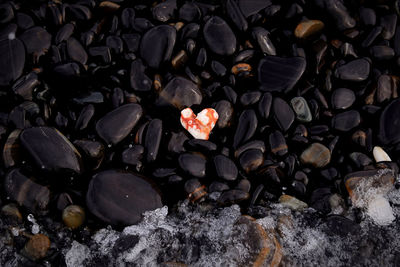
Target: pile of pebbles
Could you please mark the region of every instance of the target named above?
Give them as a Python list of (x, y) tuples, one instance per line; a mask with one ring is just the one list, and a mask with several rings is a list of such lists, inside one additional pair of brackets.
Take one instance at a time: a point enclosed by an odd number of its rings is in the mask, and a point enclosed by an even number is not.
[[(244, 214), (260, 217), (269, 204), (279, 202), (295, 210), (311, 207), (323, 218), (335, 213), (332, 223), (342, 223), (357, 194), (360, 181), (385, 171), (385, 180), (368, 185), (387, 188), (396, 184), (400, 151), (400, 100), (398, 96), (400, 57), (400, 28), (397, 21), (400, 5), (399, 1), (343, 1), (338, 0), (288, 1), (259, 0), (193, 1), (168, 0), (164, 1), (83, 0), (73, 1), (0, 1), (0, 73), (1, 213), (2, 231), (9, 234), (10, 245), (33, 261), (56, 261), (60, 256), (54, 243), (50, 254), (50, 241), (58, 231), (69, 228), (76, 239), (84, 240), (100, 227), (111, 225), (117, 229), (140, 222), (143, 212), (174, 205), (184, 199), (195, 205), (218, 207), (238, 204)], [(180, 111), (189, 106), (197, 114), (205, 108), (214, 108), (220, 117), (208, 140), (196, 140), (180, 125)], [(43, 233), (25, 230), (32, 223), (32, 216), (43, 223)], [(356, 207), (377, 210), (368, 203)], [(353, 220), (362, 220), (361, 214)]]

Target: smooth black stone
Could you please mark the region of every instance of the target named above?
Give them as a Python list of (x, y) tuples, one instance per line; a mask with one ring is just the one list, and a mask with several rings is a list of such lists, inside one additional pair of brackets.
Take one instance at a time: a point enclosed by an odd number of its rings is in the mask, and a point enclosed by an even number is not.
[(392, 96), (392, 78), (388, 75), (381, 75), (378, 80), (376, 94), (376, 99), (378, 103), (381, 103), (387, 100), (390, 100)]
[(141, 40), (140, 49), (140, 54), (143, 60), (152, 68), (157, 69), (161, 64), (170, 60), (175, 43), (176, 37), (176, 31), (174, 27), (166, 25), (161, 25), (152, 28), (146, 32), (143, 36)]
[(227, 0), (226, 3), (226, 12), (230, 19), (234, 24), (238, 30), (243, 31), (243, 32), (247, 30), (248, 26), (247, 20), (246, 19), (238, 5), (235, 0)]
[(344, 30), (352, 28), (356, 26), (356, 21), (350, 16), (346, 7), (343, 2), (336, 0), (314, 0), (315, 3), (320, 7), (326, 10), (326, 11), (335, 22), (336, 26), (338, 30)]
[(263, 117), (264, 119), (268, 119), (270, 112), (273, 98), (271, 93), (267, 92), (265, 93), (264, 93), (259, 102), (258, 107), (258, 111), (262, 118)]
[(189, 138), (183, 131), (177, 133), (173, 132), (171, 133), (171, 137), (168, 143), (168, 151), (173, 154), (179, 154), (186, 151), (184, 144)]
[(196, 65), (199, 67), (204, 67), (207, 62), (207, 53), (205, 48), (200, 48), (198, 55), (196, 59)]
[(163, 128), (161, 119), (154, 119), (152, 120), (151, 120), (147, 127), (146, 135), (145, 138), (144, 145), (146, 152), (146, 161), (148, 162), (152, 162), (156, 160), (158, 153), (161, 141)]
[(124, 42), (129, 52), (135, 52), (139, 49), (141, 37), (139, 34), (133, 33), (131, 34), (122, 34), (122, 39)]
[(261, 151), (263, 154), (266, 150), (265, 144), (263, 141), (257, 140), (253, 140), (255, 141), (251, 141), (241, 146), (237, 149), (236, 150), (234, 154), (237, 159), (243, 152), (244, 152), (251, 149), (257, 149)]
[(80, 174), (83, 170), (81, 160), (81, 156), (77, 150), (64, 135), (55, 129), (48, 127), (33, 127), (24, 130), (19, 137), (22, 145), (34, 161), (38, 168), (47, 172), (70, 172)]
[(382, 45), (378, 45), (370, 48), (370, 50), (369, 50), (372, 57), (378, 60), (389, 60), (394, 57), (395, 53), (393, 49), (390, 47)]
[(133, 23), (132, 28), (136, 31), (140, 33), (143, 33), (155, 26), (147, 19), (145, 18), (135, 18)]
[(211, 141), (198, 139), (190, 139), (185, 143), (185, 147), (187, 147), (187, 149), (193, 151), (208, 152), (212, 152), (217, 150), (217, 145)]
[(157, 178), (164, 178), (169, 176), (177, 174), (176, 173), (176, 169), (174, 168), (158, 168), (153, 171), (152, 175)]
[(286, 143), (286, 141), (283, 135), (280, 131), (273, 131), (269, 136), (269, 143), (271, 147), (271, 152), (276, 155), (281, 156), (285, 155), (288, 151), (288, 147)]
[(14, 12), (12, 7), (9, 3), (5, 3), (0, 5), (0, 13), (1, 15), (0, 20), (0, 24), (4, 24), (10, 21), (14, 18)]
[(341, 113), (340, 113), (334, 116), (332, 120), (332, 127), (337, 130), (345, 132), (349, 131), (359, 125), (361, 121), (361, 118), (359, 112), (355, 110), (351, 110)]
[(198, 34), (200, 29), (200, 25), (196, 23), (190, 23), (186, 25), (181, 29), (181, 40), (190, 39), (197, 39)]
[(249, 193), (248, 193), (241, 190), (233, 189), (232, 190), (226, 191), (221, 194), (217, 201), (220, 205), (229, 205), (241, 202), (242, 201), (246, 200), (250, 197)]
[(50, 200), (50, 190), (46, 187), (36, 183), (21, 173), (19, 169), (13, 169), (5, 176), (4, 181), (4, 190), (6, 194), (9, 199), (16, 202), (25, 208), (30, 212), (40, 215), (45, 215), (48, 211), (48, 207)]
[(394, 36), (397, 24), (397, 15), (395, 14), (391, 14), (381, 17), (380, 21), (380, 25), (383, 27), (382, 36), (384, 39), (389, 40)]
[(88, 56), (86, 52), (81, 44), (74, 38), (72, 37), (67, 40), (67, 50), (69, 57), (71, 60), (76, 61), (84, 65), (87, 61), (88, 60)]
[(152, 81), (145, 73), (145, 67), (140, 59), (135, 59), (137, 60), (132, 61), (131, 65), (130, 76), (130, 83), (132, 88), (136, 91), (150, 91), (152, 86)]
[(250, 149), (243, 152), (240, 156), (239, 161), (240, 165), (245, 172), (249, 173), (258, 169), (264, 162), (264, 156), (262, 151), (258, 149)]
[(235, 164), (232, 160), (227, 157), (223, 155), (217, 155), (213, 160), (216, 171), (218, 177), (228, 181), (231, 181), (236, 180), (238, 174), (238, 170)]
[(174, 106), (180, 110), (186, 107), (190, 107), (195, 104), (201, 104), (202, 100), (202, 96), (201, 92), (197, 86), (197, 85), (190, 81), (182, 77), (176, 77), (171, 80), (161, 92), (157, 104), (161, 106), (168, 104)]
[(240, 99), (240, 103), (244, 106), (246, 106), (254, 104), (258, 102), (261, 96), (261, 92), (257, 91), (250, 91), (252, 92), (248, 92), (241, 95)]
[(224, 76), (226, 73), (226, 67), (219, 62), (214, 60), (211, 63), (211, 68), (216, 75), (220, 76)]
[(301, 57), (296, 57), (286, 58), (275, 56), (267, 56), (260, 61), (258, 68), (258, 78), (261, 85), (260, 89), (264, 91), (270, 91), (287, 92), (291, 90), (296, 84), (301, 77), (305, 70), (306, 66), (306, 60)]
[(236, 189), (242, 190), (243, 191), (249, 193), (251, 188), (251, 184), (249, 180), (245, 179), (241, 179), (235, 188)]
[(221, 182), (217, 182), (215, 181), (211, 183), (209, 187), (209, 191), (210, 193), (215, 192), (220, 192), (224, 191), (229, 190), (229, 186), (226, 184)]
[(190, 22), (195, 21), (199, 19), (201, 15), (201, 11), (197, 5), (193, 3), (189, 2), (184, 3), (182, 6), (179, 10), (179, 18), (185, 21)]
[(368, 60), (361, 58), (363, 59), (356, 59), (345, 64), (336, 67), (335, 71), (334, 73), (336, 78), (346, 81), (350, 81), (357, 82), (363, 81), (367, 79), (369, 75), (370, 71), (370, 63)]
[(252, 31), (252, 36), (253, 38), (257, 43), (262, 52), (266, 54), (267, 55), (274, 56), (276, 55), (276, 51), (275, 47), (269, 37), (270, 33), (265, 29), (261, 27), (254, 27)]
[(184, 153), (179, 156), (178, 161), (180, 168), (187, 173), (192, 176), (200, 178), (205, 177), (206, 173), (206, 159), (202, 156), (198, 154), (186, 153)]
[(86, 196), (86, 203), (90, 212), (105, 223), (115, 226), (125, 226), (138, 223), (142, 218), (144, 212), (153, 210), (162, 207), (161, 197), (155, 186), (151, 184), (148, 180), (141, 176), (128, 172), (113, 170), (107, 170), (97, 174), (91, 179)]
[(380, 117), (379, 128), (379, 132), (378, 136), (381, 143), (385, 145), (394, 144), (400, 142), (400, 99), (396, 99), (386, 106), (382, 113)]
[(355, 102), (356, 98), (356, 97), (353, 91), (349, 89), (345, 88), (339, 88), (335, 90), (334, 90), (331, 97), (331, 103), (333, 108), (336, 109), (346, 109), (350, 107)]
[(77, 120), (76, 119), (75, 130), (83, 130), (87, 127), (95, 112), (95, 109), (93, 105), (91, 104), (89, 104), (82, 109), (80, 114)]
[(205, 23), (203, 31), (205, 41), (210, 49), (215, 53), (219, 55), (225, 55), (225, 56), (233, 54), (236, 50), (236, 38), (233, 32), (227, 23), (221, 18), (217, 16), (213, 16)]
[(25, 49), (23, 43), (19, 39), (15, 39), (11, 40), (6, 39), (1, 41), (0, 42), (0, 86), (6, 86), (15, 80), (20, 77), (23, 71), (25, 63)]
[(25, 44), (26, 50), (28, 54), (35, 54), (35, 57), (39, 58), (40, 56), (45, 54), (48, 50), (50, 48), (52, 36), (43, 28), (41, 27), (34, 27), (27, 30), (20, 35), (19, 38)]
[(286, 132), (290, 127), (294, 121), (295, 117), (295, 113), (286, 101), (278, 97), (275, 97), (273, 101), (273, 107), (272, 105), (273, 112), (273, 116), (275, 121), (281, 130), (281, 131)]
[(366, 155), (362, 153), (358, 152), (354, 152), (350, 154), (349, 157), (357, 167), (357, 168), (361, 168), (365, 166), (369, 165), (373, 163), (373, 160)]
[(162, 22), (165, 22), (169, 20), (174, 17), (174, 14), (177, 8), (177, 1), (175, 0), (167, 0), (158, 4), (152, 9), (153, 17), (155, 19)]
[(113, 53), (118, 54), (122, 53), (123, 51), (123, 40), (118, 36), (108, 36), (106, 39), (106, 44), (110, 49)]
[(313, 191), (311, 195), (310, 201), (311, 207), (320, 212), (324, 214), (326, 214), (330, 213), (331, 209), (331, 205), (330, 204), (329, 199), (332, 194), (331, 189), (326, 187), (322, 187)]
[(271, 1), (269, 0), (239, 0), (237, 1), (240, 8), (245, 17), (248, 17), (257, 13), (263, 9), (271, 5)]
[(143, 157), (144, 151), (144, 147), (140, 145), (133, 145), (132, 147), (125, 149), (122, 153), (122, 162), (125, 164), (135, 166), (141, 166), (141, 161)]
[(370, 8), (361, 7), (359, 11), (360, 15), (360, 19), (362, 23), (366, 26), (374, 26), (376, 23), (376, 14), (374, 10)]
[(32, 19), (31, 16), (27, 15), (28, 14), (18, 12), (16, 16), (15, 17), (16, 23), (17, 21), (18, 28), (23, 29), (21, 30), (26, 30), (34, 26), (35, 24)]
[(23, 76), (16, 81), (12, 86), (12, 91), (13, 89), (14, 93), (22, 97), (23, 99), (28, 100), (32, 100), (32, 93), (36, 86), (38, 86), (40, 83), (38, 76), (35, 72), (31, 72), (24, 76)]
[(88, 50), (89, 55), (92, 57), (99, 57), (103, 63), (110, 63), (111, 61), (111, 53), (109, 47), (105, 46), (100, 46), (96, 47), (90, 47)]
[(135, 10), (132, 8), (126, 8), (121, 12), (121, 16), (120, 20), (123, 27), (128, 29), (131, 28), (132, 28), (134, 22), (135, 16)]
[(59, 65), (54, 68), (53, 70), (56, 77), (59, 77), (64, 81), (70, 80), (71, 78), (75, 78), (79, 77), (81, 73), (81, 69), (79, 65), (76, 63), (67, 63), (65, 64)]
[(141, 106), (137, 104), (127, 104), (111, 111), (104, 116), (97, 122), (96, 127), (96, 132), (107, 144), (111, 144), (115, 145), (127, 137), (141, 117), (143, 112)]
[(73, 143), (79, 150), (82, 154), (85, 160), (88, 160), (89, 162), (93, 167), (93, 169), (97, 169), (99, 167), (103, 160), (104, 156), (104, 147), (102, 143), (96, 141), (84, 140), (75, 140)]
[(64, 41), (68, 40), (74, 32), (75, 28), (74, 24), (70, 23), (66, 24), (60, 28), (55, 37), (55, 44), (59, 44)]
[(247, 109), (249, 110), (245, 110), (241, 113), (234, 137), (233, 146), (235, 148), (244, 143), (250, 139), (251, 139), (257, 129), (258, 123), (257, 117), (254, 111), (255, 110)]
[(381, 26), (377, 26), (372, 29), (371, 30), (367, 36), (361, 44), (361, 46), (365, 48), (370, 46), (381, 33), (383, 28)]

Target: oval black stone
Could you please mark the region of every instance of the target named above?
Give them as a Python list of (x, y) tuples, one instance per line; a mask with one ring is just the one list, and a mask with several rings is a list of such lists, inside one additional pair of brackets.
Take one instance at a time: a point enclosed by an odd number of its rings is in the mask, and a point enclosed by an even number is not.
[(305, 70), (306, 66), (306, 60), (301, 57), (296, 57), (286, 58), (275, 56), (267, 56), (260, 61), (258, 68), (259, 81), (261, 85), (260, 89), (264, 91), (277, 91), (281, 92), (283, 91), (287, 92), (291, 90), (295, 85), (301, 77)]
[(221, 18), (217, 16), (213, 16), (205, 24), (203, 32), (205, 40), (210, 49), (215, 53), (219, 55), (229, 55), (233, 54), (236, 50), (236, 38), (233, 32), (227, 23)]
[(140, 105), (136, 104), (126, 104), (108, 113), (97, 122), (96, 127), (96, 132), (106, 143), (115, 145), (125, 138), (131, 131), (136, 124), (142, 116), (142, 109)]
[(132, 88), (137, 91), (149, 91), (151, 90), (152, 82), (150, 78), (145, 74), (145, 67), (140, 59), (135, 59), (137, 60), (132, 61), (131, 65), (130, 78), (130, 83)]
[(359, 112), (355, 110), (351, 110), (335, 115), (332, 120), (332, 127), (337, 130), (345, 132), (350, 130), (356, 127), (360, 124), (361, 120), (361, 118)]
[(22, 145), (33, 159), (37, 166), (39, 168), (44, 171), (53, 172), (60, 172), (64, 171), (76, 173), (81, 173), (82, 171), (81, 156), (77, 150), (63, 134), (57, 130), (49, 127), (33, 127), (24, 130), (19, 137)]
[(354, 93), (352, 90), (345, 88), (337, 88), (339, 89), (334, 90), (331, 97), (331, 103), (333, 108), (336, 109), (346, 109), (348, 108), (355, 102), (356, 98)]
[(158, 105), (162, 105), (169, 104), (181, 110), (186, 107), (189, 107), (195, 104), (200, 104), (202, 101), (202, 95), (197, 85), (192, 82), (191, 81), (181, 77), (176, 77), (171, 80), (161, 92), (158, 101)]
[(218, 177), (230, 181), (232, 181), (236, 179), (238, 174), (238, 170), (236, 166), (232, 160), (227, 157), (223, 155), (217, 155), (214, 159), (214, 164)]
[(149, 66), (153, 68), (157, 68), (163, 63), (170, 60), (175, 43), (176, 39), (176, 31), (174, 27), (166, 25), (161, 25), (152, 28), (146, 32), (141, 40), (140, 49), (140, 54), (143, 59)]
[(278, 97), (275, 97), (273, 101), (273, 105), (274, 119), (277, 124), (282, 131), (285, 132), (288, 130), (294, 121), (295, 117), (294, 111), (292, 109), (286, 101)]
[(145, 178), (133, 173), (115, 170), (108, 170), (99, 173), (94, 176), (90, 182), (86, 197), (86, 204), (91, 213), (106, 223), (116, 226), (125, 226), (138, 223), (141, 219), (144, 212), (156, 209), (162, 207), (161, 197), (156, 188)]
[(336, 77), (336, 78), (347, 81), (352, 81), (357, 82), (366, 80), (368, 78), (370, 71), (370, 63), (368, 60), (361, 58), (363, 59), (356, 59), (345, 64), (341, 65), (336, 68), (334, 73)]
[(381, 143), (385, 145), (398, 143), (400, 140), (400, 99), (396, 99), (389, 104), (383, 111), (380, 117), (379, 130), (379, 139)]
[(201, 178), (205, 176), (206, 172), (206, 162), (205, 158), (200, 155), (196, 154), (188, 153), (184, 153), (179, 156), (178, 161), (179, 165), (183, 171), (184, 170), (187, 173), (195, 177)]
[(6, 39), (1, 41), (0, 42), (0, 86), (6, 86), (10, 83), (18, 78), (22, 73), (25, 63), (25, 51), (23, 43), (19, 39), (15, 39), (11, 40)]
[(244, 111), (243, 111), (239, 118), (239, 120), (234, 137), (233, 146), (235, 148), (236, 148), (241, 144), (251, 139), (254, 134), (256, 130), (258, 125), (258, 121), (255, 113), (254, 110), (249, 109)]

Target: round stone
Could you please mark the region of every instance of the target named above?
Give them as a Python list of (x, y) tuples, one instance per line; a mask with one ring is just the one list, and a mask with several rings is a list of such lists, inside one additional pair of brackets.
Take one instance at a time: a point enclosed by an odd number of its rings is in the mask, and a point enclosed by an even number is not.
[(316, 168), (320, 168), (324, 167), (329, 164), (329, 163), (331, 159), (331, 153), (329, 149), (323, 145), (319, 143), (313, 143), (313, 144), (309, 146), (306, 150), (304, 150), (300, 157), (301, 162), (304, 164), (311, 165), (315, 167)]

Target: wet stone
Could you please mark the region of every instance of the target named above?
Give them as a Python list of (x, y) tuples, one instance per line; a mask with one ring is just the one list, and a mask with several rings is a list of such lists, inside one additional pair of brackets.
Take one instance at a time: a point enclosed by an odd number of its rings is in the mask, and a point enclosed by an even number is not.
[(354, 60), (339, 66), (337, 66), (334, 73), (336, 78), (346, 81), (358, 82), (366, 80), (368, 78), (370, 71), (370, 64), (368, 60), (364, 59), (356, 59)]
[(243, 190), (231, 189), (233, 190), (226, 191), (221, 194), (217, 201), (220, 205), (230, 205), (235, 204), (248, 199), (250, 197), (249, 193), (242, 191)]
[(21, 173), (20, 169), (14, 169), (5, 176), (4, 181), (4, 189), (8, 197), (13, 201), (17, 202), (21, 206), (25, 208), (30, 212), (42, 215), (48, 213), (48, 207), (50, 200), (50, 192), (48, 188), (36, 183)]
[(233, 145), (235, 149), (236, 148), (241, 144), (242, 144), (251, 139), (257, 129), (258, 121), (255, 113), (254, 110), (249, 109), (244, 111), (243, 111), (239, 118), (239, 120), (234, 137)]
[(340, 131), (346, 132), (351, 130), (359, 125), (361, 121), (360, 113), (358, 111), (354, 110), (350, 110), (342, 113), (340, 113), (334, 116), (332, 120), (332, 127), (337, 130)]
[(141, 106), (137, 104), (126, 104), (108, 113), (99, 120), (96, 125), (96, 132), (107, 144), (111, 144), (115, 145), (127, 137), (141, 117), (143, 112)]
[(394, 57), (395, 53), (393, 49), (390, 47), (381, 45), (377, 45), (370, 48), (370, 50), (369, 50), (372, 57), (378, 60), (389, 60)]
[(143, 177), (133, 173), (115, 170), (107, 170), (97, 174), (91, 179), (86, 196), (86, 203), (89, 211), (104, 222), (116, 226), (123, 226), (135, 224), (141, 220), (143, 212), (153, 210), (162, 207), (161, 198), (156, 188), (148, 180)]
[(140, 59), (136, 59), (131, 63), (130, 78), (130, 83), (132, 88), (136, 91), (149, 91), (151, 90), (152, 82), (150, 78), (145, 74), (145, 67)]
[(284, 137), (280, 131), (275, 131), (269, 135), (269, 143), (271, 147), (271, 152), (276, 155), (281, 156), (285, 155), (288, 151), (288, 147), (286, 143), (286, 141)]
[(293, 109), (296, 114), (296, 118), (301, 122), (309, 122), (312, 120), (312, 116), (306, 100), (302, 97), (296, 97), (291, 100), (291, 105)]
[(227, 23), (221, 18), (217, 16), (212, 16), (206, 23), (203, 30), (204, 38), (209, 48), (215, 53), (219, 55), (229, 55), (233, 54), (236, 50), (236, 38), (233, 32)]
[(289, 195), (283, 195), (279, 198), (279, 202), (284, 206), (290, 209), (298, 211), (301, 211), (308, 207), (308, 206), (305, 202), (301, 201), (294, 197)]
[(318, 0), (314, 1), (317, 5), (326, 10), (326, 11), (335, 22), (337, 29), (342, 31), (343, 30), (352, 28), (357, 25), (355, 19), (350, 16), (348, 11), (346, 7), (342, 2), (334, 0), (325, 0), (317, 1)]
[(307, 20), (298, 24), (295, 29), (294, 33), (297, 38), (306, 39), (321, 32), (324, 27), (324, 23), (322, 21), (318, 20)]
[(144, 143), (144, 147), (146, 151), (146, 161), (149, 162), (155, 161), (157, 157), (161, 141), (163, 127), (162, 125), (162, 121), (159, 119), (154, 119), (148, 124)]
[(381, 142), (385, 145), (390, 144), (394, 144), (400, 141), (400, 131), (398, 130), (400, 126), (400, 98), (391, 102), (383, 111), (380, 117), (379, 128), (379, 133), (378, 135)]
[(250, 149), (243, 152), (240, 156), (239, 161), (241, 168), (247, 172), (245, 173), (249, 173), (258, 169), (264, 162), (264, 156), (262, 152), (258, 149)]
[(11, 40), (7, 39), (0, 41), (0, 54), (2, 55), (0, 58), (0, 86), (6, 86), (21, 76), (25, 63), (25, 51), (23, 43), (19, 39), (15, 39)]
[(87, 61), (88, 60), (88, 56), (85, 50), (78, 40), (72, 37), (67, 40), (67, 51), (70, 58), (70, 59), (80, 63), (84, 65)]
[(218, 128), (224, 128), (229, 126), (232, 119), (233, 113), (234, 112), (233, 107), (231, 103), (225, 100), (220, 100), (215, 107), (215, 109), (217, 112), (219, 116), (217, 123)]
[(228, 181), (232, 181), (236, 179), (238, 174), (238, 170), (235, 164), (232, 160), (227, 157), (223, 155), (217, 155), (213, 160), (216, 171), (218, 177)]
[(152, 68), (157, 68), (163, 63), (170, 60), (175, 43), (176, 37), (176, 30), (171, 26), (165, 25), (161, 25), (152, 28), (146, 32), (143, 36), (141, 40), (140, 49), (140, 54), (143, 60)]
[(99, 167), (103, 160), (104, 156), (104, 147), (102, 143), (96, 141), (86, 140), (76, 140), (72, 143), (82, 152), (84, 159), (88, 160), (90, 165), (95, 169)]
[(306, 62), (304, 58), (300, 57), (296, 57), (286, 58), (275, 56), (268, 56), (260, 61), (258, 68), (258, 78), (261, 85), (260, 89), (264, 91), (270, 91), (287, 92), (291, 90), (296, 84), (303, 74), (305, 70), (306, 66)]
[(171, 80), (161, 92), (158, 101), (158, 105), (163, 105), (168, 104), (174, 106), (178, 109), (181, 110), (186, 107), (190, 107), (195, 104), (200, 104), (202, 101), (202, 95), (197, 85), (190, 81), (182, 77), (176, 77)]
[(46, 127), (33, 127), (24, 130), (20, 136), (21, 143), (35, 163), (40, 170), (48, 172), (70, 172), (79, 174), (83, 171), (82, 167), (81, 156), (77, 150), (63, 134), (54, 128)]
[(336, 109), (346, 109), (353, 105), (356, 99), (354, 92), (350, 89), (344, 88), (338, 88), (333, 91), (331, 98), (331, 103), (333, 108)]
[(290, 127), (294, 121), (295, 115), (292, 109), (284, 99), (277, 97), (273, 99), (273, 106), (272, 106), (274, 118), (275, 121), (281, 130), (281, 131), (286, 132)]
[(320, 168), (324, 167), (328, 164), (330, 163), (331, 157), (331, 153), (328, 148), (323, 145), (319, 143), (313, 143), (313, 144), (309, 146), (306, 150), (304, 150), (300, 157), (300, 161), (304, 164), (311, 165), (315, 167), (316, 168)]
[(199, 178), (205, 177), (206, 173), (206, 160), (201, 154), (189, 153), (184, 153), (179, 156), (178, 161), (180, 168), (188, 174)]
[(226, 0), (226, 10), (227, 14), (232, 22), (233, 22), (238, 30), (242, 31), (246, 31), (248, 27), (248, 23), (242, 12), (239, 7), (236, 1), (232, 0), (228, 0), (227, 2)]

